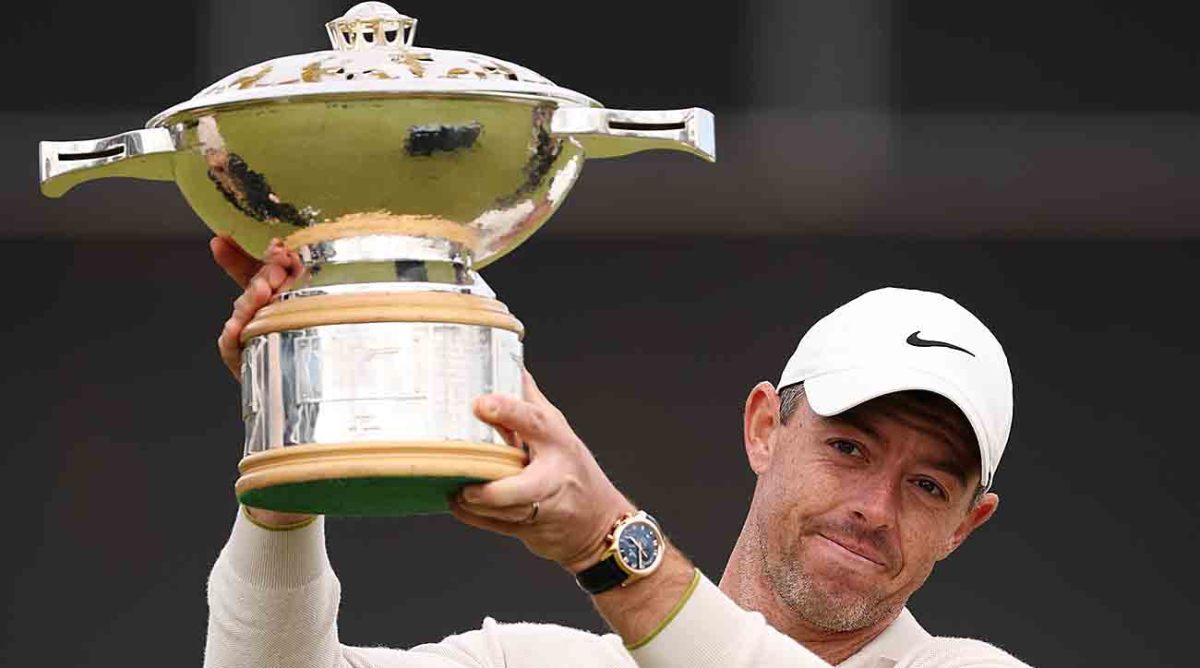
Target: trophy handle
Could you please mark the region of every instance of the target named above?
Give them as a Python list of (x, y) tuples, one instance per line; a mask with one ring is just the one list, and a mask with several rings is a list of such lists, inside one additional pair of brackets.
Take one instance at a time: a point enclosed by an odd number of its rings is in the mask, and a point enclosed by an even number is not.
[(556, 110), (551, 120), (551, 135), (572, 138), (582, 145), (588, 158), (604, 158), (621, 156), (645, 150), (662, 149), (688, 152), (711, 162), (715, 161), (714, 114), (702, 108), (671, 110), (637, 111), (582, 107), (561, 107)]
[(176, 149), (175, 140), (166, 128), (152, 128), (128, 132), (100, 139), (68, 141), (41, 141), (39, 147), (41, 192), (48, 197), (60, 197), (76, 185), (83, 182), (106, 177), (127, 177), (154, 180), (174, 180), (172, 156)]

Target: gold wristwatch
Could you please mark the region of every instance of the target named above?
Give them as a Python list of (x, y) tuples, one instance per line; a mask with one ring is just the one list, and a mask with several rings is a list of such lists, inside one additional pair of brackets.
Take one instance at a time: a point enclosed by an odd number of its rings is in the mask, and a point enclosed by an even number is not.
[(593, 595), (605, 592), (619, 586), (624, 586), (652, 574), (661, 564), (666, 547), (662, 532), (656, 520), (644, 511), (625, 513), (616, 521), (606, 538), (607, 546), (598, 563), (578, 573), (575, 578), (583, 589)]

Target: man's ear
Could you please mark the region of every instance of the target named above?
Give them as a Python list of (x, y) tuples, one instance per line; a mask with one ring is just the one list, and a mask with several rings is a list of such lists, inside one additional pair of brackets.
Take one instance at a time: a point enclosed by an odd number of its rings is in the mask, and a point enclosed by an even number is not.
[(961, 545), (972, 532), (990, 519), (998, 508), (999, 498), (997, 494), (987, 491), (968, 512), (948, 542), (939, 558), (943, 559), (948, 556)]
[(764, 381), (757, 384), (751, 391), (746, 401), (744, 413), (744, 445), (750, 467), (756, 474), (760, 475), (769, 469), (774, 452), (775, 432), (780, 426), (780, 397), (771, 383)]

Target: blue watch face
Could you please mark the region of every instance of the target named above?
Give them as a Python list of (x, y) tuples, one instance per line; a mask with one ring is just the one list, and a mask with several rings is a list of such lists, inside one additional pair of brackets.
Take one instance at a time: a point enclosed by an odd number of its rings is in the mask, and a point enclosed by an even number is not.
[(621, 533), (617, 547), (622, 561), (630, 570), (642, 570), (651, 566), (656, 560), (661, 549), (661, 545), (653, 528), (646, 522), (636, 522), (626, 526)]

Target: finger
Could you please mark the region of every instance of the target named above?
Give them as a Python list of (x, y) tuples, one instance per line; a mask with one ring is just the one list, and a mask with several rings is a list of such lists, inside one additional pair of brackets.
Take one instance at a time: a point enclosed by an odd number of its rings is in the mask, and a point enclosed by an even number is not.
[(467, 512), (478, 517), (484, 517), (506, 522), (519, 524), (528, 522), (534, 515), (532, 503), (514, 506), (498, 507), (470, 503), (462, 500), (458, 500), (458, 506)]
[(273, 293), (279, 290), (289, 278), (289, 272), (287, 267), (277, 264), (266, 264), (258, 274), (264, 278), (267, 283), (270, 290)]
[[(507, 445), (524, 450), (528, 453), (528, 449), (520, 435), (507, 426), (490, 423)], [(482, 397), (477, 398), (477, 402), (484, 399), (489, 394)], [(483, 419), (479, 413), (476, 407), (476, 415)]]
[(260, 267), (262, 263), (250, 255), (228, 235), (221, 235), (210, 239), (210, 250), (216, 262), (239, 287), (245, 288)]
[(302, 266), (299, 253), (294, 249), (288, 247), (284, 241), (278, 238), (273, 238), (269, 243), (264, 254), (264, 262), (278, 264), (286, 267), (294, 265)]
[(274, 240), (269, 248), (265, 257), (265, 263), (269, 266), (279, 266), (283, 271), (283, 280), (277, 285), (272, 286), (278, 292), (289, 288), (305, 276), (307, 270), (300, 257), (296, 251), (288, 249), (281, 241)]
[(527, 453), (528, 450), (525, 445), (519, 434), (508, 428), (501, 425), (499, 426), (493, 425), (493, 429), (497, 432), (508, 446), (525, 450)]
[(520, 473), (486, 483), (467, 485), (461, 489), (460, 496), (463, 502), (471, 505), (498, 508), (521, 506), (528, 508), (534, 501), (542, 501), (552, 496), (561, 478), (549, 457), (531, 462)]
[(243, 293), (234, 303), (233, 313), (226, 322), (218, 339), (218, 347), (221, 358), (235, 378), (240, 378), (241, 358), (241, 335), (245, 327), (258, 311), (269, 302), (275, 292), (272, 288), (272, 284), (281, 285), (286, 279), (286, 270), (280, 266), (266, 265), (253, 277)]
[(499, 426), (494, 428), (508, 446), (521, 449), (528, 451), (520, 436), (520, 435), (505, 427)]
[(286, 255), (286, 266), (290, 275), (294, 278), (298, 278), (305, 273), (306, 268), (297, 251), (290, 249), (285, 249)]
[(554, 427), (553, 416), (545, 407), (504, 395), (492, 394), (477, 398), (473, 405), (474, 414), (484, 422), (494, 427), (507, 429), (520, 434), (527, 441), (535, 441), (549, 434)]
[(531, 403), (548, 406), (553, 406), (548, 399), (541, 391), (534, 378), (528, 370), (523, 368), (522, 383), (522, 390), (524, 398)]
[(259, 309), (270, 301), (273, 293), (266, 274), (270, 272), (265, 271), (258, 274), (252, 279), (241, 296), (234, 301), (234, 313), (240, 320), (249, 321)]
[(464, 524), (499, 534), (511, 536), (523, 529), (524, 525), (482, 516), (469, 512), (459, 504), (452, 500), (449, 505), (451, 515)]
[(286, 267), (292, 264), (293, 255), (279, 239), (272, 239), (266, 250), (263, 259), (264, 263), (269, 264), (274, 264)]
[(218, 340), (218, 347), (221, 358), (236, 380), (240, 380), (241, 374), (241, 357), (240, 334), (244, 324), (237, 323), (233, 317), (226, 321)]
[(218, 347), (222, 358), (235, 376), (239, 376), (241, 349), (240, 337), (245, 327), (259, 309), (269, 301), (271, 293), (264, 277), (256, 276), (243, 294), (235, 301), (233, 311), (230, 317), (225, 323), (218, 341)]

